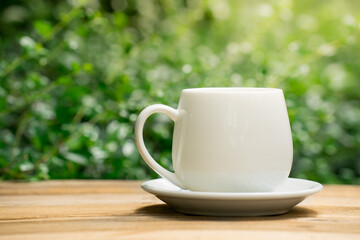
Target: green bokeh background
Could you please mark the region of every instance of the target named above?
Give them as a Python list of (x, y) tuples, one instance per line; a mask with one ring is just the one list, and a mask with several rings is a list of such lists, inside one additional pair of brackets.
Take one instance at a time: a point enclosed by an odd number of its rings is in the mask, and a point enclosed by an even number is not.
[[(285, 94), (293, 134), (294, 150), (294, 162), (291, 176), (310, 179), (325, 183), (360, 184), (360, 1), (309, 1), (282, 0), (278, 1), (240, 1), (110, 0), (57, 1), (35, 0), (1, 1), (0, 18), (0, 179), (23, 179), (30, 180), (76, 178), (146, 179), (158, 177), (141, 159), (134, 143), (133, 127), (138, 113), (149, 104), (162, 103), (176, 108), (181, 89), (197, 87), (271, 87), (282, 88)], [(172, 122), (166, 116), (156, 115), (146, 124), (145, 139), (149, 150), (162, 165), (171, 169)]]

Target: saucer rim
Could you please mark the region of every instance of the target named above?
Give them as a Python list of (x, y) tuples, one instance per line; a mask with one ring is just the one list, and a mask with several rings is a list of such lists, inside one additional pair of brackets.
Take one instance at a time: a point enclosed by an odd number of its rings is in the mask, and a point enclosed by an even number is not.
[(230, 200), (269, 200), (284, 199), (304, 197), (314, 194), (322, 190), (323, 185), (317, 182), (309, 180), (296, 178), (288, 178), (287, 181), (302, 183), (303, 185), (311, 183), (311, 187), (307, 187), (302, 190), (293, 191), (273, 192), (203, 192), (186, 190), (182, 189), (176, 190), (165, 190), (161, 188), (156, 186), (157, 182), (165, 181), (171, 184), (170, 182), (163, 178), (159, 178), (146, 181), (142, 183), (141, 188), (145, 191), (155, 195), (161, 196), (181, 198), (197, 199)]

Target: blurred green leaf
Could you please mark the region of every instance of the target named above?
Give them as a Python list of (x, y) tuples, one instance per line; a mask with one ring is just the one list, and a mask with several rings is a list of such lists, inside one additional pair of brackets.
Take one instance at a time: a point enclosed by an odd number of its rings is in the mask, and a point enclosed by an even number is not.
[(21, 46), (23, 46), (25, 48), (30, 49), (34, 49), (36, 47), (36, 43), (33, 39), (28, 36), (23, 36), (25, 37), (21, 37), (20, 42), (19, 42)]
[(85, 166), (88, 162), (88, 160), (86, 158), (79, 154), (68, 152), (66, 152), (62, 154), (64, 158), (73, 162), (77, 164)]
[(51, 36), (53, 27), (52, 26), (50, 23), (44, 20), (38, 20), (34, 21), (34, 27), (38, 33), (39, 34), (44, 38), (47, 38)]

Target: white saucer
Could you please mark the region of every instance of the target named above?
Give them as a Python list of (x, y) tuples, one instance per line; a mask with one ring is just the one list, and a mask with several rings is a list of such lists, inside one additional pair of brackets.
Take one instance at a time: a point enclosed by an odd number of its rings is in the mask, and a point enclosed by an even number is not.
[(302, 201), (308, 196), (322, 190), (322, 184), (312, 181), (293, 178), (289, 178), (275, 192), (245, 192), (247, 193), (197, 192), (188, 190), (184, 190), (174, 185), (165, 179), (161, 178), (144, 182), (141, 187), (146, 191), (154, 195), (166, 203), (175, 210), (182, 213), (196, 215), (229, 216), (255, 216), (274, 215), (286, 213), (293, 207)]

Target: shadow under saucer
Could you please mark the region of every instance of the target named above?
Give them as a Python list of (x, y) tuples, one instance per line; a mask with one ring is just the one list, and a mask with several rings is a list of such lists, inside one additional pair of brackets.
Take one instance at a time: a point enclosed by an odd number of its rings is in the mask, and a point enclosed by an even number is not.
[(169, 220), (186, 221), (205, 221), (203, 220), (215, 221), (219, 220), (224, 221), (261, 221), (284, 220), (300, 218), (313, 218), (317, 216), (317, 212), (309, 208), (298, 206), (296, 206), (288, 212), (283, 214), (264, 216), (243, 217), (235, 216), (207, 216), (186, 214), (180, 213), (176, 211), (169, 206), (165, 204), (156, 204), (139, 208), (135, 210), (135, 215), (142, 215), (151, 216), (157, 218)]

